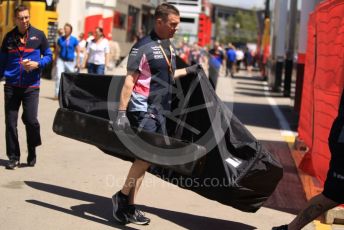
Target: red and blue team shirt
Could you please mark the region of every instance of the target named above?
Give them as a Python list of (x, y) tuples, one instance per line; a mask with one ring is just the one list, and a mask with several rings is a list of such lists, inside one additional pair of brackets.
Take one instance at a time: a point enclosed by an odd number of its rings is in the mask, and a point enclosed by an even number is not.
[[(39, 87), (40, 83), (41, 70), (46, 66), (52, 61), (52, 53), (49, 47), (49, 44), (43, 32), (31, 26), (29, 26), (27, 33), (23, 35), (26, 41), (26, 44), (21, 43), (20, 39), (20, 35), (21, 36), (16, 26), (14, 29), (7, 33), (2, 44), (0, 52), (0, 78), (5, 77), (7, 86), (8, 85), (19, 87)], [(35, 61), (39, 63), (39, 68), (31, 71), (25, 71), (21, 63), (24, 59), (30, 59), (31, 61)]]
[(132, 48), (129, 55), (127, 67), (128, 73), (133, 72), (139, 72), (138, 78), (134, 86), (128, 108), (128, 111), (134, 112), (135, 111), (139, 111), (157, 113), (169, 112), (171, 108), (171, 103), (173, 79), (174, 72), (176, 68), (176, 56), (173, 45), (171, 44), (170, 40), (161, 40), (153, 30), (151, 33), (138, 41)]

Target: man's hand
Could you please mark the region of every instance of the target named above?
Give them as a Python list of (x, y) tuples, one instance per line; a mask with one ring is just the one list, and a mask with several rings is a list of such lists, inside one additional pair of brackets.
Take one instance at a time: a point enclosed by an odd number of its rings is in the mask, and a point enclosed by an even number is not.
[(25, 71), (29, 72), (38, 68), (39, 65), (38, 62), (32, 61), (29, 60), (31, 59), (24, 59), (22, 62), (23, 67)]
[(187, 74), (197, 74), (199, 69), (200, 69), (202, 68), (200, 64), (196, 64), (185, 68)]
[(115, 121), (115, 125), (116, 129), (120, 130), (124, 130), (129, 128), (130, 127), (130, 123), (126, 115), (126, 111), (122, 110), (119, 110), (118, 113), (117, 117)]
[(188, 67), (175, 70), (174, 79), (177, 79), (188, 75), (189, 74), (197, 75), (198, 71), (198, 70), (202, 69), (202, 66), (200, 64), (196, 64)]

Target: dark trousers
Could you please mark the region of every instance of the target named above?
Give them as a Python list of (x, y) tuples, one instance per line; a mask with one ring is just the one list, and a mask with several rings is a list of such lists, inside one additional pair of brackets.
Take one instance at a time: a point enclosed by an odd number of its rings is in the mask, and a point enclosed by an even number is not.
[(41, 145), (40, 126), (37, 118), (39, 99), (39, 88), (21, 88), (5, 85), (4, 89), (5, 95), (5, 113), (6, 135), (6, 147), (7, 155), (10, 160), (20, 160), (20, 150), (18, 138), (17, 122), (18, 120), (18, 111), (22, 103), (23, 109), (22, 120), (25, 125), (26, 129), (27, 144), (30, 155), (30, 149), (33, 149), (37, 146)]
[(127, 116), (129, 120), (132, 127), (136, 128), (140, 131), (141, 130), (143, 130), (147, 132), (157, 133), (165, 135), (169, 135), (167, 134), (166, 125), (166, 119), (163, 115), (150, 113), (141, 111), (142, 112), (127, 112)]
[(220, 68), (217, 69), (210, 65), (209, 68), (209, 80), (214, 89), (215, 91), (216, 89), (216, 87), (219, 74), (220, 70)]
[(227, 76), (230, 74), (232, 78), (234, 76), (234, 72), (233, 68), (234, 66), (234, 62), (230, 61), (227, 61), (226, 64), (227, 64), (226, 73)]

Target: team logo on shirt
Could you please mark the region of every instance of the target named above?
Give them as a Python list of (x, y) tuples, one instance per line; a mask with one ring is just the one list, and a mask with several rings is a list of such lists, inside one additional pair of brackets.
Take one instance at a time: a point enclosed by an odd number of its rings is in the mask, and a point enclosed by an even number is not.
[(163, 59), (164, 58), (162, 53), (159, 49), (158, 51), (153, 51), (154, 60), (155, 59)]
[(30, 37), (30, 40), (39, 40), (38, 37), (34, 36)]
[(151, 48), (153, 51), (153, 58), (156, 59), (163, 59), (164, 57), (160, 48), (160, 46), (152, 46)]
[(138, 53), (139, 49), (137, 48), (132, 48), (131, 52), (130, 53), (131, 56), (136, 56)]
[(160, 46), (153, 46), (150, 48), (154, 51), (156, 51), (160, 50)]

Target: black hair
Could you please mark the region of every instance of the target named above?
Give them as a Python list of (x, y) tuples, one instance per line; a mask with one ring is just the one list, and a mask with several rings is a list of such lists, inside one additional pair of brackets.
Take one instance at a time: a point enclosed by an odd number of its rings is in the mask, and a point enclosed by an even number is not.
[(97, 27), (96, 30), (98, 29), (104, 38), (104, 35), (103, 28), (99, 27)]

